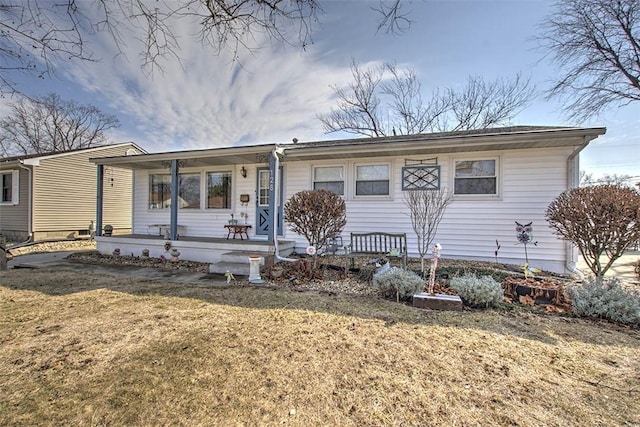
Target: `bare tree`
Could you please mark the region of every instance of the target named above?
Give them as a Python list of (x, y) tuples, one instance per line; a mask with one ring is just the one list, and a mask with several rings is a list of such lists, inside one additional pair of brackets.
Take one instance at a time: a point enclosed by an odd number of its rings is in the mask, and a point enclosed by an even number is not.
[(437, 190), (413, 190), (404, 192), (404, 201), (409, 210), (413, 230), (416, 233), (418, 250), (421, 261), (421, 268), (424, 277), (425, 270), (424, 259), (435, 237), (439, 225), (448, 206), (452, 201), (452, 192), (441, 188)]
[(505, 124), (530, 103), (534, 96), (534, 91), (529, 82), (518, 75), (512, 80), (498, 79), (492, 82), (486, 82), (480, 77), (469, 77), (465, 86), (460, 90), (449, 88), (442, 91), (436, 89), (428, 101), (422, 99), (422, 86), (413, 70), (401, 70), (394, 64), (387, 64), (363, 70), (354, 60), (351, 67), (353, 80), (346, 88), (334, 86), (334, 91), (338, 99), (337, 106), (330, 113), (318, 116), (326, 132), (335, 132), (339, 131), (373, 137), (387, 136), (398, 134), (414, 134), (432, 131), (444, 131), (467, 130), (492, 127)]
[(65, 101), (53, 93), (43, 97), (31, 99), (23, 98), (11, 104), (9, 114), (0, 121), (0, 148), (4, 156), (67, 151), (72, 149), (83, 148), (104, 144), (108, 140), (104, 132), (120, 125), (116, 116), (109, 115), (90, 105), (81, 105), (73, 101)]
[(579, 121), (598, 114), (612, 106), (621, 106), (640, 100), (640, 4), (637, 0), (563, 0), (556, 3), (554, 11), (547, 17), (542, 25), (542, 34), (539, 38), (544, 51), (549, 53), (559, 72), (559, 78), (548, 92), (548, 98), (561, 97), (570, 118)]
[(88, 0), (84, 1), (62, 0), (55, 2), (43, 0), (24, 0), (20, 1), (0, 0), (0, 82), (4, 90), (16, 89), (14, 83), (9, 76), (10, 72), (16, 71), (42, 77), (52, 72), (55, 60), (76, 59), (94, 61), (101, 60), (93, 55), (88, 42), (97, 33), (106, 32), (120, 49), (126, 42), (125, 31), (134, 30), (141, 32), (139, 38), (144, 42), (143, 64), (153, 67), (158, 64), (158, 59), (166, 55), (178, 57), (180, 49), (179, 36), (174, 30), (180, 22), (192, 27), (191, 35), (217, 52), (229, 49), (237, 54), (240, 48), (254, 48), (249, 43), (257, 41), (264, 35), (267, 39), (300, 44), (303, 48), (309, 43), (313, 24), (320, 9), (316, 0), (180, 0), (160, 2), (153, 0)]
[(594, 178), (593, 174), (585, 171), (580, 171), (580, 186), (603, 185), (611, 185), (625, 187), (632, 187), (631, 181), (633, 178), (632, 176), (624, 174), (618, 175), (620, 174), (606, 174), (598, 178)]

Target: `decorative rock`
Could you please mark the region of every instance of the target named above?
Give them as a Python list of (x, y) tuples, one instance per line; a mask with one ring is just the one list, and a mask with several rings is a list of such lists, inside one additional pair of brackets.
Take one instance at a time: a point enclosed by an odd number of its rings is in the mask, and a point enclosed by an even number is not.
[(424, 308), (436, 310), (463, 311), (463, 304), (460, 296), (454, 295), (436, 294), (432, 295), (428, 293), (420, 293), (413, 296), (413, 306), (419, 308)]

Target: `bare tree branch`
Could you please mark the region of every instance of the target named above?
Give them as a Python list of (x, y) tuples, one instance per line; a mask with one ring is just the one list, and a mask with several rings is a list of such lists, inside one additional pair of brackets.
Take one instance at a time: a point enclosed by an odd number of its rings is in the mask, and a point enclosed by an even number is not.
[(563, 98), (565, 109), (570, 119), (581, 121), (598, 114), (612, 106), (623, 106), (640, 99), (640, 3), (636, 0), (563, 0), (556, 3), (554, 11), (541, 26), (543, 32), (539, 39), (541, 46), (550, 56), (561, 76), (547, 93), (548, 98)]
[(377, 7), (372, 7), (372, 9), (380, 14), (377, 31), (383, 31), (388, 34), (401, 34), (407, 31), (413, 22), (408, 18), (412, 10), (402, 10), (404, 4), (403, 0), (381, 0)]
[(4, 156), (40, 153), (58, 152), (101, 145), (107, 142), (106, 131), (119, 126), (118, 118), (104, 113), (95, 107), (88, 105), (81, 105), (72, 101), (64, 101), (56, 94), (50, 94), (46, 96), (34, 99), (22, 98), (10, 105), (10, 113), (0, 121), (0, 146)]
[(436, 90), (427, 102), (423, 101), (421, 84), (413, 70), (400, 70), (394, 63), (362, 70), (354, 60), (351, 67), (353, 80), (345, 89), (337, 86), (333, 88), (338, 101), (336, 106), (330, 113), (317, 116), (323, 124), (324, 130), (329, 133), (339, 131), (373, 137), (385, 136), (393, 134), (414, 134), (435, 131), (449, 131), (487, 128), (507, 124), (530, 103), (535, 94), (535, 90), (528, 81), (517, 75), (514, 80), (497, 79), (492, 82), (486, 82), (480, 77), (470, 77), (462, 90), (447, 89), (443, 91)]
[(229, 49), (237, 55), (240, 49), (253, 49), (265, 36), (270, 40), (293, 44), (308, 45), (317, 14), (321, 10), (316, 0), (176, 0), (159, 2), (154, 0), (61, 0), (55, 2), (41, 0), (0, 0), (0, 90), (15, 91), (16, 85), (10, 76), (14, 72), (28, 73), (42, 78), (53, 72), (55, 60), (68, 60), (73, 59), (98, 61), (87, 47), (87, 38), (101, 32), (107, 32), (119, 50), (127, 43), (122, 34), (125, 29), (139, 31), (144, 47), (142, 64), (150, 70), (159, 65), (159, 59), (166, 56), (179, 58), (180, 46), (178, 35), (173, 31), (177, 22), (184, 22), (193, 28), (192, 35), (217, 53)]

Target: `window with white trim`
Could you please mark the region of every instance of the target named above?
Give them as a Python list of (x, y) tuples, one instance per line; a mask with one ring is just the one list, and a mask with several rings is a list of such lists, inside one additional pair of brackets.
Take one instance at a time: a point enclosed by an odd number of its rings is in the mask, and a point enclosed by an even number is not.
[(18, 199), (19, 187), (18, 183), (19, 175), (19, 171), (14, 170), (12, 171), (8, 171), (0, 172), (0, 203), (7, 204), (18, 204)]
[(498, 195), (497, 159), (479, 159), (477, 160), (463, 160), (455, 161), (454, 195)]
[[(178, 186), (179, 190), (178, 195), (178, 207), (181, 209), (200, 209), (200, 173), (186, 173), (184, 174), (179, 174), (179, 179)], [(170, 207), (171, 203), (171, 174), (151, 174), (149, 177), (149, 209), (165, 209)]]
[(225, 171), (223, 172), (211, 172), (207, 173), (207, 209), (230, 209), (232, 206), (231, 194), (232, 195), (232, 171)]
[(322, 189), (330, 191), (338, 195), (344, 195), (344, 166), (318, 166), (313, 168), (313, 189), (316, 190)]
[(389, 164), (373, 164), (371, 165), (360, 165), (356, 166), (355, 196), (388, 196), (390, 193), (390, 168)]

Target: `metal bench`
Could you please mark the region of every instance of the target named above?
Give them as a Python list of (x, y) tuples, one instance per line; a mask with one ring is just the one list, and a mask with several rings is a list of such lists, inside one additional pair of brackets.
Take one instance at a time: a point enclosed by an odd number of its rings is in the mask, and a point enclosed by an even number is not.
[(366, 255), (370, 255), (384, 256), (390, 258), (401, 259), (403, 268), (407, 268), (408, 257), (407, 254), (407, 242), (406, 233), (385, 233), (375, 232), (373, 233), (351, 233), (350, 238), (350, 243), (345, 246), (345, 269), (347, 270), (353, 266), (355, 257)]

